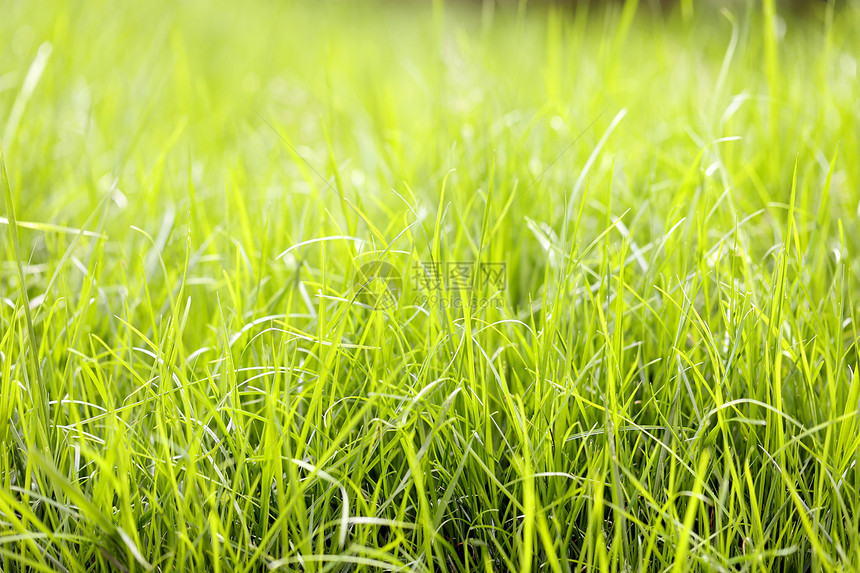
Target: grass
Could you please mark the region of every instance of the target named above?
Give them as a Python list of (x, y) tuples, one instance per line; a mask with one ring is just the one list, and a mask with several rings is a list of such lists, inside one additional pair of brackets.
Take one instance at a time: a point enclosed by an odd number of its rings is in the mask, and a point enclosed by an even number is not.
[[(422, 3), (56, 3), (46, 6), (14, 0), (0, 7), (0, 117), (3, 170), (0, 244), (0, 571), (631, 571), (853, 571), (860, 562), (860, 376), (858, 366), (860, 85), (857, 76), (860, 6), (820, 4), (798, 17), (773, 0), (718, 8), (686, 1), (659, 18), (635, 3), (564, 6)], [(471, 295), (429, 282), (443, 263), (472, 262)], [(480, 281), (481, 268), (496, 269), (495, 281)]]

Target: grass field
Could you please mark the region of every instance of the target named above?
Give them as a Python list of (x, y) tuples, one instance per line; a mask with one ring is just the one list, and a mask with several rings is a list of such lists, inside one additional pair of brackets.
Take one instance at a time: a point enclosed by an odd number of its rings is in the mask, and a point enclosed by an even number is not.
[(658, 17), (645, 2), (579, 5), (321, 2), (45, 3), (11, 0), (0, 5), (0, 139), (3, 160), (0, 239), (0, 572), (19, 571), (606, 571), (856, 571), (860, 565), (860, 377), (858, 366), (860, 215), (860, 5), (819, 3), (799, 16), (773, 0), (717, 6), (685, 0)]

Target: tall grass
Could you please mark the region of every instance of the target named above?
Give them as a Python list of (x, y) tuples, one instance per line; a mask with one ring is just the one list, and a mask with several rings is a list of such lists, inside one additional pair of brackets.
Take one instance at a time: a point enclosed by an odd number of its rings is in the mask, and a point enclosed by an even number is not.
[[(4, 216), (0, 229), (0, 566), (2, 571), (582, 571), (845, 571), (860, 564), (860, 387), (857, 352), (860, 116), (860, 9), (823, 3), (800, 21), (771, 0), (718, 9), (688, 2), (659, 19), (635, 3), (558, 7), (372, 3), (32, 3), (13, 0), (0, 7), (0, 106)], [(505, 263), (505, 285), (473, 282), (471, 294), (490, 303), (476, 306), (449, 285), (426, 289), (434, 264)], [(382, 285), (359, 270), (376, 260), (390, 264), (403, 280)]]

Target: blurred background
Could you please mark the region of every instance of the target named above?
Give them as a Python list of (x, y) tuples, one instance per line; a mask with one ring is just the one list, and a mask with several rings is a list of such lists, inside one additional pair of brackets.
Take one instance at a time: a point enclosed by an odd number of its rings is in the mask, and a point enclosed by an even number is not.
[[(514, 203), (507, 216), (521, 223), (525, 217), (561, 228), (565, 216), (564, 191), (569, 190), (621, 110), (625, 119), (590, 169), (593, 189), (613, 188), (612, 211), (634, 210), (642, 224), (630, 227), (631, 236), (643, 245), (664, 234), (663, 214), (687, 207), (669, 191), (682, 187), (693, 164), (722, 166), (708, 173), (708, 184), (742, 189), (725, 208), (725, 229), (731, 229), (737, 213), (769, 212), (759, 232), (774, 235), (784, 214), (771, 198), (786, 201), (797, 153), (809, 168), (800, 181), (809, 186), (810, 210), (837, 143), (845, 158), (858, 150), (857, 3), (840, 2), (643, 0), (612, 1), (466, 0), (271, 2), (182, 1), (127, 4), (117, 11), (109, 1), (54, 2), (37, 11), (28, 1), (5, 1), (0, 26), (0, 134), (20, 219), (80, 227), (109, 194), (112, 200), (104, 231), (127, 240), (104, 247), (132, 267), (147, 238), (126, 232), (131, 225), (163, 238), (165, 252), (182, 253), (185, 247), (179, 228), (188, 212), (199, 231), (193, 237), (211, 251), (230, 252), (239, 228), (247, 245), (260, 240), (256, 224), (279, 207), (268, 233), (277, 246), (350, 228), (329, 187), (329, 181), (380, 225), (392, 222), (391, 238), (401, 230), (400, 193), (416, 205), (416, 213), (434, 212), (444, 177), (453, 166), (448, 198), (465, 213), (493, 175), (506, 191), (541, 177), (530, 193), (546, 200)], [(857, 162), (848, 162), (834, 175), (833, 212), (855, 212), (853, 193), (843, 193), (846, 182), (860, 180)], [(201, 260), (202, 276), (219, 276), (231, 260)], [(517, 293), (534, 292), (541, 273), (521, 272)], [(532, 233), (520, 223), (502, 244), (527, 245)], [(47, 259), (60, 242), (34, 249), (34, 264)], [(595, 191), (593, 213), (603, 213), (609, 196)], [(598, 234), (604, 220), (595, 216), (588, 233)], [(772, 242), (756, 241), (750, 250), (765, 252)], [(529, 259), (523, 247), (523, 268), (543, 264)], [(459, 222), (467, 228), (480, 224), (480, 216)], [(708, 142), (734, 138), (718, 148)]]

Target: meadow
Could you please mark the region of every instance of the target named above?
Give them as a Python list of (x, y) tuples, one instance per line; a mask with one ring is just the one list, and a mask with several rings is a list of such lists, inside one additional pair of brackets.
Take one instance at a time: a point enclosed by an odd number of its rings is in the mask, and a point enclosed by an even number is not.
[(660, 15), (650, 3), (345, 2), (5, 2), (0, 7), (0, 572), (282, 571), (637, 571), (860, 571), (860, 380), (857, 345), (860, 254), (860, 3), (820, 2), (797, 14), (778, 1), (664, 4)]

